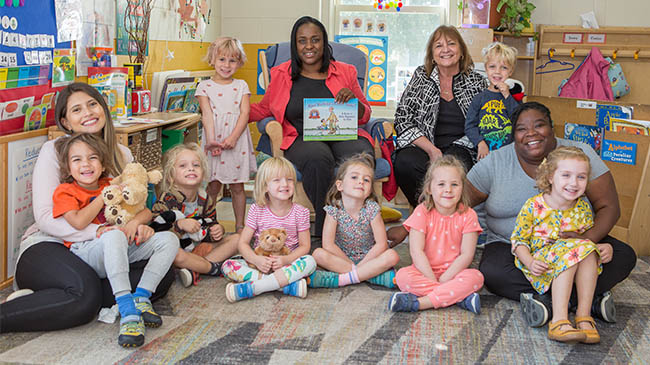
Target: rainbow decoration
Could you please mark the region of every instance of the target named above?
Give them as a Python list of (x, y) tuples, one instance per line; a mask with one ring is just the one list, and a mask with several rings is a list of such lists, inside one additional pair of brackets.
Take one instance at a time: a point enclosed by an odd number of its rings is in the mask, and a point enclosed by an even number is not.
[(374, 4), (373, 5), (375, 9), (381, 10), (386, 9), (384, 10), (389, 10), (392, 8), (399, 12), (403, 4), (401, 1), (385, 0), (374, 0)]

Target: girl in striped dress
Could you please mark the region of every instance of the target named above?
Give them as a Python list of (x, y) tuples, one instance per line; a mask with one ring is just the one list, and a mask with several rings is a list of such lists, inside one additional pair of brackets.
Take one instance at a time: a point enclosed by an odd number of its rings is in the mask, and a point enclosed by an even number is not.
[[(226, 297), (230, 303), (255, 296), (265, 292), (281, 289), (285, 294), (302, 298), (307, 296), (307, 284), (305, 279), (316, 269), (316, 263), (312, 256), (308, 255), (310, 248), (310, 230), (309, 209), (293, 202), (296, 177), (295, 169), (289, 161), (281, 157), (273, 157), (263, 162), (259, 168), (256, 178), (254, 191), (255, 203), (251, 205), (238, 244), (238, 251), (244, 257), (227, 260), (222, 267), (223, 273), (228, 278), (239, 283), (229, 283), (226, 287)], [(267, 256), (257, 255), (253, 249), (259, 245), (261, 232), (271, 228), (285, 229), (287, 235), (285, 245), (291, 253), (284, 256)], [(252, 238), (255, 238), (254, 247), (249, 246)], [(253, 264), (255, 268), (250, 267), (249, 263)]]

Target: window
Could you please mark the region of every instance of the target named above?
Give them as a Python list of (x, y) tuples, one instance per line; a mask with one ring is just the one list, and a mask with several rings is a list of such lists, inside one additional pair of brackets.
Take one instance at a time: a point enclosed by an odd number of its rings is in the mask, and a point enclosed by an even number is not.
[[(403, 75), (408, 74), (418, 66), (424, 64), (425, 47), (429, 36), (439, 25), (448, 23), (448, 0), (402, 0), (402, 6), (399, 12), (392, 10), (378, 10), (374, 8), (372, 0), (335, 0), (335, 27), (332, 31), (336, 34), (388, 35), (388, 56), (387, 85), (386, 96), (389, 107), (393, 106), (406, 80)], [(379, 23), (385, 25), (385, 33), (380, 34), (378, 28)], [(365, 25), (369, 22), (375, 25), (369, 33)], [(362, 27), (354, 27), (354, 20), (360, 20)], [(344, 27), (344, 20), (348, 26)]]

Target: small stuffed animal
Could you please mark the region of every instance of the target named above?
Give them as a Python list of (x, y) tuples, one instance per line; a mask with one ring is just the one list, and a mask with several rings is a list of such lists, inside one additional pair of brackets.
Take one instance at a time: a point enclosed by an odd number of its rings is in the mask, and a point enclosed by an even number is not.
[[(285, 245), (287, 234), (285, 229), (270, 228), (272, 229), (263, 230), (259, 236), (259, 244), (254, 251), (257, 255), (267, 256), (282, 256), (287, 255), (291, 252)], [(254, 265), (249, 263), (252, 268), (256, 268)]]
[[(208, 235), (210, 226), (215, 222), (210, 218), (193, 218), (201, 224), (201, 228), (197, 232), (191, 233), (178, 233), (181, 241), (181, 247), (185, 248), (191, 244), (198, 245)], [(165, 231), (169, 230), (173, 227), (174, 223), (186, 217), (180, 212), (176, 210), (169, 210), (161, 213), (156, 217), (154, 219), (149, 225), (156, 232)]]
[(123, 170), (122, 174), (114, 178), (109, 186), (105, 187), (102, 192), (102, 197), (106, 205), (104, 213), (108, 224), (122, 226), (126, 225), (131, 219), (146, 207), (146, 202), (148, 194), (148, 183), (157, 184), (162, 178), (160, 171), (154, 170), (149, 172), (139, 163), (128, 163)]

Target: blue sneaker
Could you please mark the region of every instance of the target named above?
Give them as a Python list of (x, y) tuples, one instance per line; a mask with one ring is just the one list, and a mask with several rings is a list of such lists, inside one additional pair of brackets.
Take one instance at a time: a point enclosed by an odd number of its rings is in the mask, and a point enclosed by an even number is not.
[(458, 306), (464, 309), (476, 314), (480, 314), (481, 305), (480, 304), (480, 297), (477, 293), (473, 293), (471, 294), (461, 301), (457, 303)]
[(381, 274), (367, 280), (370, 283), (383, 286), (391, 289), (395, 287), (395, 274), (396, 274), (394, 269), (389, 269), (391, 270), (386, 271)]
[(281, 289), (284, 294), (300, 298), (305, 298), (307, 295), (307, 281), (303, 278), (288, 285)]
[(240, 300), (250, 298), (254, 296), (252, 286), (252, 282), (246, 282), (242, 283), (237, 284), (233, 283), (228, 283), (226, 287), (226, 297), (229, 302), (233, 303)]
[(307, 286), (311, 288), (338, 288), (339, 284), (338, 280), (339, 278), (339, 274), (333, 272), (317, 270), (308, 277), (307, 282)]
[(417, 296), (413, 294), (404, 292), (393, 293), (389, 300), (388, 309), (395, 312), (415, 312), (419, 310), (419, 304)]

